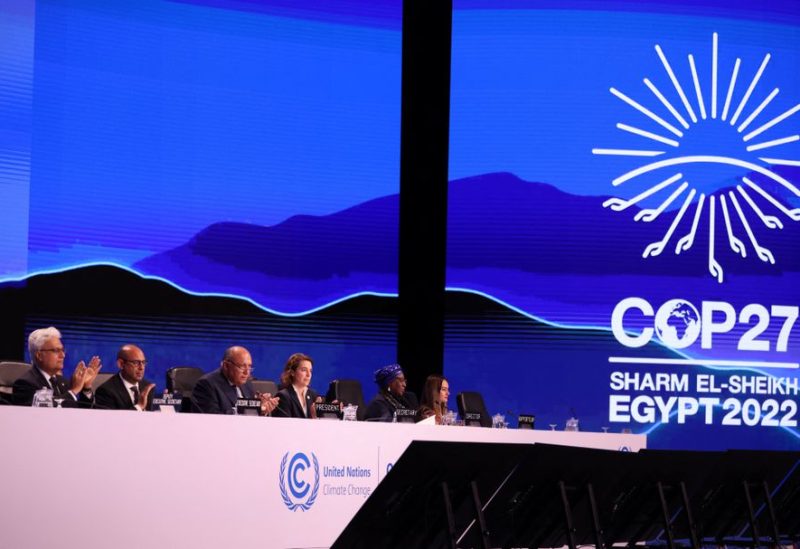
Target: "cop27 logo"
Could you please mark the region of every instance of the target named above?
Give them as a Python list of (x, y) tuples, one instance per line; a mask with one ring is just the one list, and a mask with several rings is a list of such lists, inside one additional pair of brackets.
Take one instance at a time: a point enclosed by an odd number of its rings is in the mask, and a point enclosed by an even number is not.
[[(800, 208), (792, 208), (790, 203), (800, 197), (800, 189), (776, 171), (776, 166), (800, 166), (800, 160), (786, 158), (786, 145), (800, 140), (800, 135), (784, 135), (779, 124), (800, 111), (800, 103), (782, 112), (769, 105), (780, 92), (777, 87), (765, 96), (756, 90), (772, 56), (767, 52), (757, 69), (738, 57), (732, 65), (719, 63), (718, 34), (713, 33), (710, 66), (697, 64), (693, 55), (687, 55), (692, 82), (681, 83), (661, 46), (655, 44), (655, 51), (674, 90), (662, 84), (663, 92), (647, 77), (642, 81), (650, 93), (642, 92), (640, 102), (611, 86), (610, 93), (649, 120), (638, 119), (653, 132), (620, 121), (615, 127), (648, 145), (636, 149), (594, 148), (592, 154), (658, 159), (634, 168), (612, 180), (613, 187), (627, 186), (631, 195), (643, 189), (630, 199), (612, 197), (603, 203), (604, 207), (620, 212), (651, 197), (661, 205), (640, 210), (633, 218), (638, 222), (652, 222), (660, 216), (672, 215), (672, 220), (662, 239), (645, 246), (643, 258), (658, 256), (670, 245), (676, 255), (692, 249), (700, 223), (708, 226), (708, 271), (721, 284), (723, 280), (723, 266), (716, 260), (715, 247), (727, 245), (742, 258), (755, 257), (764, 263), (775, 264), (776, 258), (771, 251), (759, 243), (758, 230), (782, 230), (784, 220), (800, 221)], [(709, 170), (690, 165), (713, 166), (716, 182), (707, 180)], [(684, 175), (687, 170), (703, 174), (695, 180)], [(757, 106), (750, 100), (763, 97)], [(673, 212), (666, 212), (674, 202)]]
[(314, 475), (313, 485), (307, 482), (306, 477), (310, 474), (311, 462), (306, 454), (299, 452), (289, 457), (289, 451), (283, 457), (280, 464), (279, 484), (282, 500), (289, 510), (295, 511), (299, 508), (304, 511), (308, 511), (317, 499), (319, 487), (319, 464), (315, 454), (311, 453)]

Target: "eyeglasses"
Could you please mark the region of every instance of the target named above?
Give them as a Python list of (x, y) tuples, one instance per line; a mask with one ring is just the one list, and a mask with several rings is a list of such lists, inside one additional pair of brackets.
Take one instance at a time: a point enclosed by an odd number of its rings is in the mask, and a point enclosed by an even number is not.
[(57, 348), (41, 349), (38, 351), (43, 352), (50, 352), (56, 354), (65, 354), (67, 350), (63, 347), (59, 347)]
[(147, 367), (147, 361), (145, 360), (129, 360), (125, 359), (122, 361), (137, 366)]
[(253, 370), (254, 369), (252, 364), (241, 364), (234, 362), (230, 360), (226, 360), (227, 363), (232, 365), (238, 370), (244, 372), (249, 372)]

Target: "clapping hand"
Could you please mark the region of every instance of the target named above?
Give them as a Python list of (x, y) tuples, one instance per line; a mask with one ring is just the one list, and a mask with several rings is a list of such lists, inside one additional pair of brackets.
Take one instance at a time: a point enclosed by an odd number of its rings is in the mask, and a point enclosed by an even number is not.
[[(102, 366), (99, 356), (93, 356), (90, 361), (88, 367), (86, 367), (84, 373), (82, 391), (91, 391), (93, 382), (96, 378), (98, 373)], [(79, 363), (83, 365), (83, 362)]]
[(279, 397), (274, 397), (269, 393), (258, 393), (257, 396), (261, 402), (261, 410), (262, 414), (267, 415), (271, 413), (277, 406), (279, 402)]
[(150, 384), (140, 393), (137, 405), (141, 410), (147, 410), (147, 406), (148, 398), (150, 393), (154, 388), (156, 384)]
[(70, 390), (73, 394), (77, 394), (84, 390), (91, 389), (92, 383), (96, 377), (101, 367), (101, 363), (98, 356), (93, 356), (87, 368), (84, 361), (80, 361), (76, 367), (70, 380)]
[(317, 419), (316, 407), (315, 404), (321, 403), (323, 402), (323, 398), (321, 396), (317, 396), (317, 397), (312, 404), (310, 411), (309, 417), (313, 419)]

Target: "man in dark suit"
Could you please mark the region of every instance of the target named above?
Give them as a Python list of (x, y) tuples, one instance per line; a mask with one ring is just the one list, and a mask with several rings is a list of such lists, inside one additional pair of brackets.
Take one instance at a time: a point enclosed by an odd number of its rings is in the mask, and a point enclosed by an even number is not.
[(103, 409), (148, 411), (152, 410), (152, 391), (154, 384), (143, 379), (147, 362), (144, 353), (137, 345), (127, 344), (121, 347), (117, 354), (117, 365), (120, 372), (110, 378), (96, 390), (95, 407)]
[(82, 360), (78, 363), (73, 374), (68, 381), (62, 374), (66, 351), (61, 340), (61, 333), (53, 327), (31, 331), (28, 341), (28, 345), (32, 368), (14, 382), (12, 389), (12, 400), (16, 405), (31, 406), (36, 392), (42, 389), (52, 389), (54, 400), (62, 401), (62, 407), (90, 406), (93, 399), (91, 387), (102, 364), (98, 356), (92, 357), (87, 367)]
[(234, 414), (237, 399), (261, 399), (261, 411), (262, 415), (268, 415), (274, 410), (278, 403), (278, 399), (269, 394), (256, 394), (252, 384), (249, 380), (252, 369), (252, 357), (245, 347), (235, 346), (228, 348), (225, 352), (219, 369), (205, 375), (198, 380), (192, 392), (192, 407), (195, 412), (214, 414)]

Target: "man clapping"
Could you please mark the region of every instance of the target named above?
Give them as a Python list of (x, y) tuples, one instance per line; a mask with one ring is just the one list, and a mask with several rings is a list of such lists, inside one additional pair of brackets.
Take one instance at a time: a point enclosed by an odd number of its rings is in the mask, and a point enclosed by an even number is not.
[(91, 386), (101, 367), (99, 356), (93, 356), (87, 366), (83, 360), (79, 362), (71, 378), (67, 380), (62, 374), (66, 352), (61, 340), (61, 334), (55, 327), (33, 330), (29, 337), (28, 346), (33, 368), (14, 382), (12, 390), (12, 400), (16, 405), (30, 406), (36, 392), (42, 389), (52, 389), (54, 399), (63, 399), (63, 407), (71, 407), (91, 404), (93, 399)]

